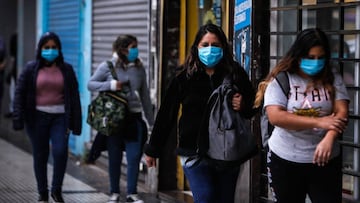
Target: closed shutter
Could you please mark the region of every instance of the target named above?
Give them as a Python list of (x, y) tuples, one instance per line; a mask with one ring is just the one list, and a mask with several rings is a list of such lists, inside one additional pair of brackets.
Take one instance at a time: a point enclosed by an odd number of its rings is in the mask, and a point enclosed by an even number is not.
[(150, 33), (149, 24), (149, 4), (150, 0), (93, 0), (93, 13), (92, 20), (93, 18), (92, 31), (92, 69), (96, 68), (102, 61), (110, 59), (112, 54), (112, 43), (119, 34), (130, 34), (135, 36), (138, 40), (139, 56), (143, 62), (145, 69), (148, 70), (149, 58), (149, 37)]
[[(56, 33), (60, 37), (64, 59), (68, 63), (70, 63), (73, 67), (78, 79), (79, 79), (79, 74), (81, 74), (80, 61), (80, 48), (81, 38), (80, 40), (81, 32), (80, 20), (81, 10), (81, 0), (49, 0), (47, 5), (48, 11), (48, 15), (47, 22), (45, 22), (47, 26), (46, 31), (51, 31)], [(78, 136), (71, 136), (69, 140), (69, 148), (72, 153), (77, 154), (81, 154), (83, 151), (83, 140), (75, 138)], [(83, 81), (78, 80), (80, 86)], [(82, 94), (82, 90), (80, 88), (80, 94)], [(82, 111), (84, 111), (84, 107), (82, 107)]]
[(60, 38), (62, 46), (62, 50), (64, 57), (65, 61), (69, 63), (73, 66), (76, 73), (78, 74), (79, 59), (80, 49), (80, 39), (79, 41), (80, 33), (80, 1), (68, 0), (50, 0), (49, 3), (48, 20), (47, 24), (48, 26), (47, 30), (54, 32), (58, 34)]

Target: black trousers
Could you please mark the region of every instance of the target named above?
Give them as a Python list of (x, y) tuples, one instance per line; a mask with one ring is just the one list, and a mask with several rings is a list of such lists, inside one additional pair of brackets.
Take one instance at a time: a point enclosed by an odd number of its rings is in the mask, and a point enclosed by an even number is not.
[(341, 168), (342, 164), (340, 156), (332, 159), (324, 166), (320, 166), (310, 163), (297, 163), (285, 160), (281, 158), (274, 153), (270, 151), (268, 153), (268, 160), (267, 167), (270, 186), (274, 201), (278, 203), (304, 203), (307, 195), (308, 195), (313, 203), (342, 203), (342, 175)]

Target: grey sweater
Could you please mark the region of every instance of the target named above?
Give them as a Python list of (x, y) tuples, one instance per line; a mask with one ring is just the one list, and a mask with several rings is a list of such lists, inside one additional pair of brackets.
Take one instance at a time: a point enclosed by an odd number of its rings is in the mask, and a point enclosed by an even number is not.
[[(128, 100), (130, 111), (134, 113), (141, 113), (143, 110), (148, 123), (152, 128), (154, 121), (154, 117), (153, 110), (150, 97), (149, 89), (146, 82), (146, 73), (144, 67), (137, 67), (134, 63), (130, 63), (125, 67), (121, 67), (120, 63), (116, 63), (117, 58), (112, 58), (111, 60), (115, 68), (116, 73), (119, 81), (122, 82), (129, 82), (131, 91), (128, 95)], [(110, 70), (105, 60), (98, 67), (90, 79), (87, 86), (89, 91), (99, 92), (100, 91), (115, 91), (111, 84), (114, 79), (111, 74)]]

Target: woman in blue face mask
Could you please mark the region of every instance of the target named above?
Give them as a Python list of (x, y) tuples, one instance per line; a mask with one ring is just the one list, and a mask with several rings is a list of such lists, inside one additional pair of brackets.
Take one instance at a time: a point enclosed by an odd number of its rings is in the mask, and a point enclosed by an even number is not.
[[(268, 176), (274, 202), (280, 203), (287, 202), (304, 202), (307, 194), (313, 202), (337, 203), (342, 201), (342, 167), (339, 138), (346, 128), (348, 116), (348, 107), (349, 99), (346, 88), (340, 75), (334, 72), (329, 62), (330, 56), (330, 50), (327, 37), (324, 32), (317, 28), (310, 28), (300, 32), (290, 49), (274, 68), (263, 83), (259, 84), (259, 89), (255, 103), (256, 105), (264, 96), (264, 104), (269, 120), (275, 127), (268, 142), (269, 149), (268, 156)], [(273, 79), (280, 71), (285, 71), (288, 77), (290, 88), (289, 94), (285, 95), (278, 82)], [(266, 86), (265, 95), (263, 91)]]
[[(234, 195), (241, 162), (239, 161), (221, 161), (212, 159), (206, 155), (208, 149), (209, 137), (206, 133), (199, 133), (206, 126), (202, 126), (202, 120), (209, 120), (209, 116), (206, 112), (206, 108), (208, 100), (211, 94), (216, 88), (220, 86), (225, 77), (230, 75), (233, 79), (234, 83), (240, 90), (233, 95), (231, 102), (233, 109), (248, 119), (253, 116), (254, 112), (252, 108), (255, 93), (247, 75), (243, 68), (235, 61), (228, 41), (222, 29), (214, 24), (206, 24), (200, 28), (197, 34), (184, 64), (180, 66), (178, 74), (171, 82), (166, 92), (158, 113), (150, 139), (145, 148), (147, 166), (151, 167), (155, 166), (157, 157), (161, 156), (161, 153), (168, 138), (175, 138), (171, 133), (176, 132), (175, 127), (178, 127), (178, 144), (177, 153), (180, 157), (180, 161), (186, 177), (189, 181), (193, 197), (195, 203), (207, 203), (234, 202)], [(181, 105), (181, 114), (178, 113)]]
[(149, 89), (147, 85), (147, 78), (144, 66), (138, 56), (137, 39), (134, 35), (119, 35), (113, 43), (113, 56), (109, 61), (113, 64), (118, 80), (114, 80), (108, 65), (106, 61), (102, 62), (97, 68), (88, 83), (88, 89), (95, 92), (102, 91), (119, 91), (127, 89), (127, 97), (130, 113), (131, 121), (126, 134), (106, 136), (107, 144), (109, 167), (110, 195), (109, 203), (119, 202), (120, 198), (120, 180), (122, 159), (124, 150), (126, 151), (127, 167), (127, 191), (126, 202), (130, 202), (143, 203), (143, 201), (137, 193), (137, 184), (139, 172), (139, 164), (142, 156), (143, 146), (147, 137), (147, 126), (142, 117), (143, 112), (150, 127), (152, 127), (154, 121)]
[[(80, 100), (78, 89), (78, 84), (76, 76), (72, 66), (64, 61), (61, 49), (61, 45), (59, 37), (54, 32), (46, 32), (40, 39), (37, 48), (36, 59), (28, 63), (21, 73), (17, 82), (15, 93), (13, 119), (13, 129), (18, 130), (25, 128), (31, 142), (32, 146), (35, 174), (39, 196), (38, 202), (48, 202), (49, 191), (54, 202), (64, 202), (62, 195), (62, 187), (68, 156), (68, 144), (69, 134), (80, 135), (82, 123)], [(53, 178), (50, 186), (48, 186), (47, 173), (47, 163), (50, 150), (54, 160), (53, 169)]]

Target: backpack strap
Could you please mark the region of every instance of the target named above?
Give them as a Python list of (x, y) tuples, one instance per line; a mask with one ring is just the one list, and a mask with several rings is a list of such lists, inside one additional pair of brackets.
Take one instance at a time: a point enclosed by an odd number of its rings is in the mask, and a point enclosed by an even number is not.
[(116, 80), (118, 80), (114, 67), (112, 62), (110, 61), (106, 61), (106, 63), (107, 63), (111, 73), (112, 77)]
[(280, 86), (282, 90), (285, 95), (285, 96), (289, 96), (288, 95), (290, 91), (290, 88), (289, 79), (288, 75), (286, 71), (282, 71), (278, 73), (275, 78), (278, 83)]

